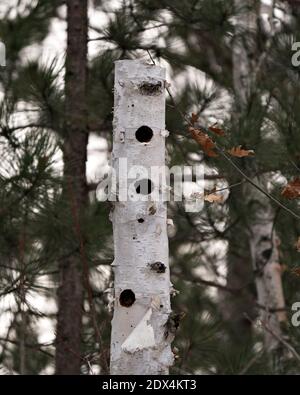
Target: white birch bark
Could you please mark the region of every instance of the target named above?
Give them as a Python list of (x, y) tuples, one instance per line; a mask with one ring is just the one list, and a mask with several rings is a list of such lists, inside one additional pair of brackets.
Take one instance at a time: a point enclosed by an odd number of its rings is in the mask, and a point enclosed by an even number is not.
[[(269, 199), (247, 183), (244, 188), (245, 203), (248, 207), (247, 218), (251, 256), (255, 278), (258, 300), (260, 307), (261, 317), (265, 338), (265, 346), (268, 351), (276, 350), (280, 345), (278, 338), (282, 336), (281, 329), (281, 323), (287, 320), (284, 310), (285, 304), (281, 278), (281, 267), (279, 263), (278, 248), (278, 243), (273, 227), (274, 213)], [(235, 93), (237, 102), (236, 109), (236, 127), (238, 127), (239, 117), (243, 117), (243, 112), (246, 108), (251, 94), (251, 90), (255, 88), (255, 83), (258, 60), (248, 52), (252, 44), (247, 43), (247, 37), (251, 31), (254, 32), (256, 27), (257, 6), (260, 3), (256, 0), (235, 0), (235, 6), (238, 13), (236, 28), (236, 36), (233, 49), (233, 76)], [(268, 190), (268, 175), (253, 178), (263, 189)]]
[[(167, 214), (166, 202), (153, 200), (150, 195), (148, 201), (116, 201), (112, 216), (114, 239), (114, 289), (115, 295), (111, 342), (111, 374), (167, 374), (173, 359), (170, 343), (171, 339), (166, 334), (166, 323), (171, 312), (170, 303), (170, 279), (168, 257)], [(146, 64), (137, 60), (124, 60), (115, 62), (115, 78), (114, 129), (112, 163), (114, 170), (119, 171), (119, 159), (127, 159), (128, 171), (134, 166), (141, 165), (148, 169), (152, 166), (165, 166), (165, 70), (158, 66)], [(153, 130), (153, 136), (149, 142), (139, 142), (136, 137), (137, 130), (144, 125)], [(137, 193), (134, 188), (129, 194)], [(153, 180), (154, 189), (158, 187)]]

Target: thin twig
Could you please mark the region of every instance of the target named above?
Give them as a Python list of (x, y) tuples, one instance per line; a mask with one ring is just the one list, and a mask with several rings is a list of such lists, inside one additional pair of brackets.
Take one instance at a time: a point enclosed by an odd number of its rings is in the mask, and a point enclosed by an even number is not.
[[(284, 339), (279, 335), (272, 330), (267, 323), (260, 320), (260, 323), (263, 329), (264, 329), (268, 332), (278, 341), (288, 349), (293, 355), (297, 360), (299, 363), (300, 361), (300, 356), (293, 346), (290, 344)], [(253, 324), (257, 326), (258, 326), (249, 316), (249, 315), (245, 313), (245, 317)]]
[(261, 356), (262, 353), (263, 355), (263, 347), (257, 354), (253, 356), (246, 366), (237, 374), (240, 375), (244, 375), (256, 362)]
[[(270, 194), (257, 184), (239, 168), (239, 167), (215, 142), (216, 151), (217, 150), (224, 159), (233, 167), (238, 171), (240, 175), (255, 188), (279, 206), (284, 210), (296, 218), (300, 220), (300, 216), (286, 206), (275, 197)], [(166, 90), (169, 95), (174, 107), (179, 114), (182, 118), (189, 126), (193, 126), (188, 118), (179, 108), (169, 88), (166, 86)], [(154, 65), (156, 64), (149, 50), (147, 50), (150, 58)], [(201, 129), (208, 133), (211, 133), (208, 129), (201, 125)]]

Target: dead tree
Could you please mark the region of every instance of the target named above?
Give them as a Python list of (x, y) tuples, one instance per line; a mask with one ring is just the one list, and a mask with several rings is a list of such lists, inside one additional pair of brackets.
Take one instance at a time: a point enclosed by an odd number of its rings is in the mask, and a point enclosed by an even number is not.
[(170, 303), (170, 281), (168, 257), (167, 214), (166, 202), (161, 199), (154, 199), (155, 192), (161, 195), (162, 187), (151, 177), (150, 166), (157, 166), (162, 169), (165, 165), (165, 69), (135, 60), (116, 61), (115, 75), (114, 132), (113, 142), (112, 167), (119, 175), (126, 163), (129, 175), (127, 188), (125, 177), (118, 176), (116, 200), (112, 214), (115, 259), (113, 263), (114, 275), (114, 314), (112, 322), (111, 355), (111, 374), (167, 374), (173, 359), (170, 344), (172, 340), (172, 329), (168, 330), (169, 317), (171, 312)]

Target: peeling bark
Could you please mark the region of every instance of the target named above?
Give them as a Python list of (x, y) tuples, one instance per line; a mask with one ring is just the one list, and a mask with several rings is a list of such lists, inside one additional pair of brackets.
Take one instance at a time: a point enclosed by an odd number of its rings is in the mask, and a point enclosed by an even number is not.
[[(115, 279), (115, 295), (111, 342), (111, 374), (167, 374), (173, 359), (169, 340), (164, 337), (165, 325), (171, 312), (170, 301), (170, 278), (168, 256), (167, 215), (166, 203), (162, 201), (151, 201), (151, 193), (147, 201), (117, 201), (111, 217), (113, 222), (115, 258), (113, 264)], [(139, 61), (124, 60), (116, 62), (115, 75), (114, 134), (112, 164), (118, 172), (119, 158), (127, 158), (129, 171), (133, 166), (142, 165), (148, 169), (152, 166), (165, 166), (165, 137), (162, 133), (165, 129), (165, 70), (157, 66), (145, 64)], [(126, 289), (133, 292), (135, 299), (129, 306), (123, 304), (123, 293)], [(153, 135), (144, 127), (144, 137), (137, 135), (137, 130), (143, 126), (152, 129)], [(151, 180), (152, 188), (157, 188), (155, 182)], [(140, 142), (144, 139), (149, 142)]]
[[(248, 194), (249, 220), (249, 236), (252, 262), (255, 278), (258, 299), (258, 303), (261, 307), (261, 312), (260, 317), (265, 327), (271, 331), (265, 330), (264, 334), (265, 340), (265, 346), (268, 351), (273, 351), (281, 346), (277, 336), (282, 337), (281, 324), (287, 320), (286, 314), (284, 310), (285, 304), (281, 278), (282, 271), (279, 263), (278, 242), (273, 226), (274, 220), (274, 213), (272, 208), (268, 199), (252, 188), (248, 187), (246, 193)], [(256, 180), (263, 188), (267, 188), (267, 179)]]

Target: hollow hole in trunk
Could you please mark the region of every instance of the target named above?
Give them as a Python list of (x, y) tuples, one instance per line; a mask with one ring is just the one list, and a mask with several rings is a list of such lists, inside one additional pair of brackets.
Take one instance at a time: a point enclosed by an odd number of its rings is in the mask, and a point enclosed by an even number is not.
[(142, 218), (138, 218), (137, 222), (138, 220), (138, 223), (144, 223), (145, 220)]
[(155, 263), (150, 263), (149, 265), (151, 270), (156, 272), (157, 273), (165, 273), (166, 271), (166, 266), (161, 262), (153, 262)]
[(135, 134), (137, 140), (142, 143), (146, 143), (150, 141), (151, 140), (153, 136), (153, 132), (151, 128), (147, 126), (140, 126), (142, 127), (138, 128)]
[(135, 301), (135, 295), (133, 291), (129, 289), (125, 289), (127, 290), (122, 291), (119, 298), (120, 304), (125, 307), (129, 307), (133, 305)]
[(153, 184), (151, 180), (149, 179), (141, 179), (143, 180), (136, 181), (134, 187), (135, 185), (136, 193), (139, 194), (146, 195), (151, 194), (151, 193), (153, 189)]

